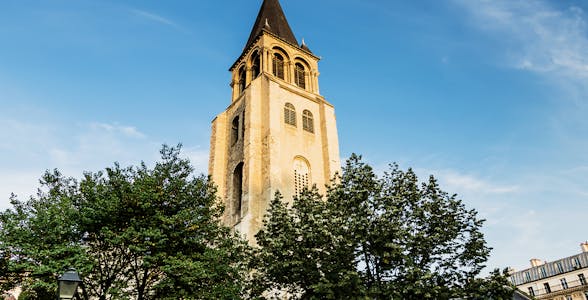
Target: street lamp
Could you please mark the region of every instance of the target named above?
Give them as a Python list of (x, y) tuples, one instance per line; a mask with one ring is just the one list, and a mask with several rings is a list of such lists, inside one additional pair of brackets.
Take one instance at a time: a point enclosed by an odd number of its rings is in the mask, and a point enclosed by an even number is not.
[(73, 299), (76, 295), (77, 290), (78, 286), (82, 281), (79, 277), (78, 273), (75, 269), (71, 268), (58, 278), (58, 300), (65, 299)]

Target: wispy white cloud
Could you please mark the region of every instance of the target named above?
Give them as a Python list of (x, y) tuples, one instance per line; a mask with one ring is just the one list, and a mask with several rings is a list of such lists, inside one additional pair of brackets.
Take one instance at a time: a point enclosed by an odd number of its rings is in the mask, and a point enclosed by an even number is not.
[(0, 131), (0, 187), (0, 208), (8, 208), (8, 198), (12, 192), (16, 193), (20, 199), (25, 199), (29, 196), (35, 194), (38, 186), (38, 180), (45, 170), (56, 168), (60, 170), (67, 176), (80, 177), (84, 171), (95, 171), (100, 170), (116, 161), (124, 165), (137, 163), (142, 160), (153, 161), (157, 160), (157, 151), (160, 145), (150, 139), (136, 128), (115, 123), (102, 123), (98, 122), (66, 126), (42, 121), (27, 121), (12, 119), (5, 117), (0, 120), (0, 126), (5, 129)]
[(471, 14), (473, 23), (481, 29), (491, 33), (498, 33), (503, 37), (505, 43), (512, 43), (513, 46), (509, 52), (510, 59), (508, 63), (513, 67), (552, 76), (556, 78), (566, 77), (567, 79), (578, 80), (585, 84), (588, 77), (588, 16), (580, 7), (570, 6), (565, 9), (555, 7), (546, 2), (538, 0), (519, 1), (501, 0), (454, 0)]
[(520, 190), (520, 186), (509, 184), (504, 184), (492, 181), (473, 174), (469, 174), (453, 170), (416, 170), (420, 174), (432, 174), (439, 180), (443, 187), (443, 189), (451, 193), (466, 194), (511, 194)]
[(187, 30), (175, 22), (169, 19), (154, 13), (153, 13), (138, 9), (131, 9), (130, 12), (134, 15), (160, 24), (172, 27), (183, 32), (187, 32)]
[(519, 187), (515, 185), (503, 185), (492, 182), (472, 175), (466, 174), (461, 174), (457, 172), (453, 171), (449, 171), (441, 173), (442, 179), (449, 187), (454, 189), (459, 190), (477, 193), (492, 194), (503, 194), (512, 193), (518, 191)]
[(190, 160), (191, 164), (194, 168), (196, 174), (208, 174), (208, 165), (209, 153), (208, 149), (203, 149), (199, 147), (184, 147), (182, 150), (183, 155)]
[(137, 130), (134, 126), (124, 126), (116, 123), (112, 124), (102, 123), (90, 123), (90, 127), (95, 130), (103, 130), (107, 132), (114, 133), (118, 133), (128, 137), (137, 138), (145, 138), (145, 135)]

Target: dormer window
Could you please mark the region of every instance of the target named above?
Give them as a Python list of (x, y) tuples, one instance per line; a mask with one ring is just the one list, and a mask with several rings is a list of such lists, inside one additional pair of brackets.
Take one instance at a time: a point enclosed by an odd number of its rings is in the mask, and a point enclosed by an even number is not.
[(304, 66), (300, 63), (296, 63), (295, 68), (295, 84), (301, 88), (304, 89), (306, 88), (305, 75), (305, 70)]
[(274, 53), (273, 56), (272, 60), (273, 70), (273, 75), (281, 79), (285, 79), (284, 64), (284, 60), (283, 56), (277, 53)]

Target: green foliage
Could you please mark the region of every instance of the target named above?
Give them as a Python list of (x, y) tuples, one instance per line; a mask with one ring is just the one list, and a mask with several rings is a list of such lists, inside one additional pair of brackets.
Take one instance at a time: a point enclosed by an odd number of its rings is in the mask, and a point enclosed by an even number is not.
[(336, 228), (336, 221), (326, 217), (324, 212), (328, 209), (328, 204), (322, 200), (316, 189), (303, 191), (301, 195), (295, 199), (293, 206), (289, 208), (283, 203), (281, 195), (277, 194), (271, 203), (268, 213), (270, 217), (265, 220), (265, 228), (256, 235), (258, 243), (261, 248), (254, 267), (265, 276), (257, 276), (257, 287), (264, 291), (272, 291), (279, 290), (284, 291), (291, 295), (300, 295), (300, 299), (343, 299), (352, 298), (361, 294), (360, 278), (354, 267), (354, 258), (352, 249), (346, 243), (341, 228)]
[(102, 299), (239, 299), (243, 293), (247, 268), (246, 261), (249, 251), (245, 242), (219, 223), (222, 210), (217, 204), (214, 186), (205, 176), (192, 177), (193, 170), (188, 161), (179, 157), (179, 148), (164, 147), (161, 152), (162, 158), (152, 169), (143, 164), (137, 167), (122, 168), (117, 164), (103, 172), (85, 174), (80, 182), (63, 177), (59, 172), (46, 173), (41, 183), (46, 190), (24, 203), (12, 198), (13, 209), (1, 213), (0, 252), (11, 257), (8, 261), (8, 269), (13, 283), (22, 283), (28, 299), (48, 299), (44, 293), (55, 295), (57, 276), (69, 267), (76, 267), (84, 281), (83, 297)]
[(486, 287), (507, 277), (499, 277), (484, 281), (475, 278), (484, 266), (490, 251), (480, 230), (483, 223), (476, 211), (467, 209), (461, 201), (441, 190), (435, 178), (431, 176), (428, 181), (420, 184), (413, 170), (403, 171), (393, 164), (381, 179), (377, 177), (370, 166), (362, 162), (360, 157), (353, 155), (344, 166), (342, 175), (334, 180), (323, 201), (316, 190), (305, 191), (288, 206), (279, 195), (272, 201), (268, 214), (264, 220), (265, 228), (256, 235), (260, 248), (257, 255), (257, 280), (264, 291), (283, 290), (292, 298), (309, 299), (448, 299), (466, 296), (470, 298), (486, 293)]
[(504, 269), (501, 274), (500, 269), (494, 269), (487, 278), (477, 278), (468, 282), (464, 291), (463, 298), (476, 300), (499, 299), (512, 299), (514, 293), (516, 289), (508, 279), (508, 269)]

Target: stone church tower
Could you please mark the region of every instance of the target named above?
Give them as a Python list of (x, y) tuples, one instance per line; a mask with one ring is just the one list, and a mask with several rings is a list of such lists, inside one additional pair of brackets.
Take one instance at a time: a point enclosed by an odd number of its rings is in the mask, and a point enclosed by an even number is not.
[(232, 81), (232, 100), (228, 108), (213, 120), (210, 151), (209, 172), (218, 188), (218, 194), (225, 202), (224, 223), (235, 228), (252, 243), (255, 235), (262, 225), (263, 217), (276, 191), (280, 191), (287, 202), (305, 186), (316, 185), (322, 193), (333, 175), (340, 170), (339, 148), (334, 107), (319, 94), (318, 75), (318, 59), (304, 43), (298, 43), (286, 19), (278, 0), (264, 0), (248, 40), (241, 55), (231, 67)]

